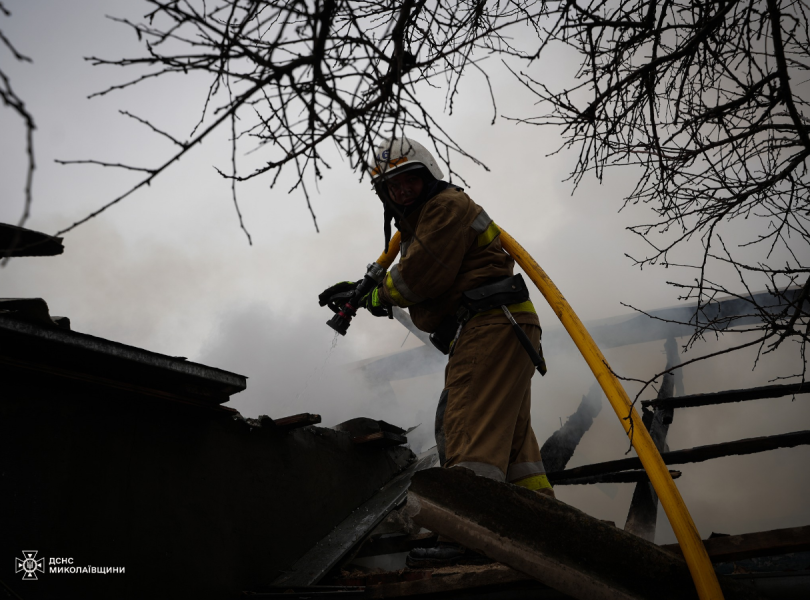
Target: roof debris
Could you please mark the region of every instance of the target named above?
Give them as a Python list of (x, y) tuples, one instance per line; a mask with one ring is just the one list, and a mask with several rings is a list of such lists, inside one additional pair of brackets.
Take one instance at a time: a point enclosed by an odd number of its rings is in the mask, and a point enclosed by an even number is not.
[(53, 256), (64, 253), (64, 247), (62, 243), (62, 238), (49, 235), (28, 229), (5, 223), (0, 223), (0, 257)]

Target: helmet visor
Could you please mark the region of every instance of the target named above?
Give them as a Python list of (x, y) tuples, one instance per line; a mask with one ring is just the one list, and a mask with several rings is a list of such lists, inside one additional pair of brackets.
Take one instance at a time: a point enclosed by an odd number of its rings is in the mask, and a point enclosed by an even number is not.
[(409, 162), (409, 163), (388, 168), (387, 170), (373, 177), (372, 180), (373, 185), (376, 185), (400, 174), (417, 169), (422, 168), (426, 169), (424, 164), (417, 162)]

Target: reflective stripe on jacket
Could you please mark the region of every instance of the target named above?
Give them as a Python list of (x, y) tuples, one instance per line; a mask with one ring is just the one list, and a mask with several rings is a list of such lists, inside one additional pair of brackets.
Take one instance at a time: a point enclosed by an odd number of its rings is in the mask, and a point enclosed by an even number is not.
[[(433, 332), (445, 316), (455, 314), (463, 292), (483, 285), (499, 277), (513, 275), (514, 260), (502, 250), (499, 237), (500, 231), (486, 212), (458, 188), (450, 187), (429, 200), (418, 210), (406, 217), (407, 224), (400, 227), (402, 238), (399, 263), (391, 268), (381, 287), (381, 296), (384, 302), (402, 307), (408, 307), (414, 324), (424, 331)], [(540, 325), (532, 305), (528, 303), (515, 316), (517, 322)], [(481, 315), (475, 319), (476, 326), (496, 322), (508, 322), (502, 314)]]

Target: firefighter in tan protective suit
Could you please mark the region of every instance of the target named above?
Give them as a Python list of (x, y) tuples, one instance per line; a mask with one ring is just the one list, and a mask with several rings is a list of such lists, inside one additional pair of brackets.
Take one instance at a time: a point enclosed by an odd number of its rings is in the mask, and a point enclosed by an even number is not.
[[(552, 495), (530, 419), (530, 384), (535, 367), (512, 327), (508, 312), (536, 349), (540, 346), (541, 331), (538, 318), (523, 284), (523, 295), (514, 295), (515, 288), (521, 288), (522, 278), (513, 276), (514, 261), (501, 247), (498, 228), (486, 212), (460, 188), (442, 181), (443, 175), (432, 155), (420, 144), (404, 137), (384, 140), (369, 164), (376, 192), (384, 204), (386, 248), (389, 242), (391, 217), (401, 233), (400, 261), (391, 268), (380, 285), (365, 297), (363, 305), (378, 317), (387, 314), (391, 306), (407, 307), (415, 326), (429, 333), (437, 347), (450, 354), (436, 416), (435, 435), (442, 467), (466, 467), (478, 475)], [(435, 548), (413, 549), (407, 559), (409, 566), (433, 566), (475, 561), (476, 556), (448, 540)], [(494, 299), (492, 304), (475, 304), (478, 297)], [(339, 285), (324, 293), (339, 292)]]

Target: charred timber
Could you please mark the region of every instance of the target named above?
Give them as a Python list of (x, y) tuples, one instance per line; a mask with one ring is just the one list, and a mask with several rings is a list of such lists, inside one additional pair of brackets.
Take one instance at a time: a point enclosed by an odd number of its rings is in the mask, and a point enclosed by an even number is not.
[[(530, 576), (566, 595), (581, 600), (637, 600), (645, 598), (681, 600), (698, 598), (684, 559), (649, 542), (590, 516), (567, 504), (517, 486), (507, 485), (481, 477), (464, 468), (442, 469), (423, 470), (413, 476), (408, 494), (407, 510), (415, 523), (459, 543), (515, 570)], [(726, 600), (758, 597), (756, 592), (722, 577), (720, 581)]]
[[(799, 527), (710, 538), (704, 541), (704, 545), (711, 560), (715, 563), (786, 554), (790, 553), (810, 551), (810, 526)], [(680, 545), (676, 544), (661, 545), (661, 548), (681, 555)]]
[(810, 393), (810, 382), (796, 384), (782, 385), (774, 385), (738, 390), (732, 390), (721, 392), (689, 395), (671, 398), (659, 398), (652, 400), (645, 400), (641, 402), (642, 406), (663, 409), (684, 408), (763, 399), (780, 397), (803, 393)]
[(422, 455), (403, 471), (381, 488), (377, 494), (356, 509), (324, 538), (297, 560), (295, 564), (273, 582), (273, 586), (282, 586), (286, 589), (298, 586), (311, 586), (316, 584), (366, 537), (387, 515), (404, 501), (412, 475), (420, 470), (432, 467), (439, 460), (436, 453), (429, 452)]
[[(655, 538), (659, 500), (655, 489), (649, 481), (639, 481), (635, 487), (624, 528), (628, 532), (653, 542)], [(653, 411), (646, 409), (643, 412), (642, 422), (648, 431), (658, 452), (665, 452), (669, 450), (666, 440), (669, 427), (673, 420), (674, 409), (657, 409)], [(675, 377), (671, 371), (665, 374), (657, 398), (662, 399), (673, 397), (675, 388)], [(673, 338), (669, 338), (665, 344), (665, 350), (667, 354), (667, 368), (671, 368), (680, 362), (678, 355), (677, 344)]]
[[(665, 452), (661, 454), (665, 464), (674, 465), (699, 462), (729, 456), (750, 454), (782, 448), (786, 448), (810, 444), (810, 431), (801, 431), (779, 435), (752, 438), (676, 451)], [(643, 468), (640, 460), (635, 457), (582, 466), (558, 472), (547, 473), (548, 479), (553, 483), (558, 484), (568, 480), (601, 475), (617, 472)]]
[[(492, 597), (486, 594), (497, 589), (498, 598), (520, 597), (541, 598), (557, 598), (562, 597), (546, 586), (526, 575), (500, 564), (483, 567), (467, 567), (462, 571), (446, 573), (446, 568), (428, 571), (424, 577), (405, 581), (376, 584), (367, 584), (366, 590), (367, 598), (389, 599), (394, 598), (440, 598), (444, 597), (467, 598), (483, 598)], [(464, 595), (466, 591), (470, 596)]]
[[(649, 482), (649, 478), (644, 470), (623, 471), (592, 476), (570, 479), (565, 479), (554, 483), (557, 485), (583, 485), (603, 483), (630, 483)], [(683, 474), (679, 471), (670, 470), (669, 472), (672, 478), (677, 479)], [(551, 478), (551, 474), (547, 475)]]
[(366, 541), (356, 555), (357, 558), (407, 552), (415, 548), (424, 548), (435, 547), (438, 542), (438, 538), (435, 533), (428, 532), (428, 533), (412, 535), (393, 535), (373, 537)]
[(354, 445), (362, 445), (363, 447), (382, 448), (400, 445), (407, 443), (407, 437), (386, 431), (382, 431), (376, 433), (352, 438)]
[(321, 416), (316, 414), (305, 413), (295, 415), (273, 420), (273, 424), (277, 427), (286, 432), (303, 427), (315, 425), (321, 423)]
[(551, 435), (541, 447), (541, 453), (545, 467), (547, 471), (560, 471), (564, 470), (584, 435), (591, 427), (594, 420), (601, 410), (603, 393), (597, 381), (591, 387), (588, 393), (584, 395), (577, 409), (556, 432)]

